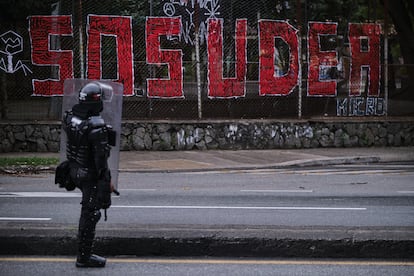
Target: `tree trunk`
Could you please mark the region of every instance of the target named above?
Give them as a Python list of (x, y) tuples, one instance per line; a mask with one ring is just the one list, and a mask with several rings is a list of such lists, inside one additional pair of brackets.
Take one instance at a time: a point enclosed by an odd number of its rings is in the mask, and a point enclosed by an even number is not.
[(8, 117), (8, 101), (7, 86), (7, 82), (6, 73), (4, 72), (0, 72), (1, 79), (0, 92), (0, 106), (1, 114), (0, 114), (2, 119), (7, 119)]
[(414, 16), (414, 5), (411, 1), (413, 0), (393, 0), (392, 2), (389, 0), (383, 0), (382, 2), (388, 1), (388, 4), (384, 6), (387, 8), (395, 27), (400, 45), (401, 53), (404, 60), (404, 64), (408, 67), (406, 67), (408, 75), (408, 86), (405, 93), (404, 98), (414, 100), (414, 35), (413, 24), (410, 16)]

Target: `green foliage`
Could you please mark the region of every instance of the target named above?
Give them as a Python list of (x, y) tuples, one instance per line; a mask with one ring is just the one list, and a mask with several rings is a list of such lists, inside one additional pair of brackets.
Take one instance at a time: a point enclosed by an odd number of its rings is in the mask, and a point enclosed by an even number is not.
[(13, 21), (24, 20), (27, 16), (34, 15), (51, 14), (52, 5), (58, 1), (54, 0), (10, 0), (0, 0), (0, 19), (7, 21)]
[(305, 8), (307, 13), (308, 21), (313, 20), (331, 20), (337, 22), (363, 22), (369, 19), (379, 19), (372, 17), (378, 16), (382, 18), (384, 12), (380, 11), (381, 7), (376, 0), (372, 1), (368, 0), (319, 0), (313, 1), (307, 0)]
[(40, 166), (53, 165), (57, 165), (60, 159), (56, 158), (50, 158), (30, 157), (0, 157), (0, 167), (13, 166), (24, 166), (22, 165), (29, 166)]

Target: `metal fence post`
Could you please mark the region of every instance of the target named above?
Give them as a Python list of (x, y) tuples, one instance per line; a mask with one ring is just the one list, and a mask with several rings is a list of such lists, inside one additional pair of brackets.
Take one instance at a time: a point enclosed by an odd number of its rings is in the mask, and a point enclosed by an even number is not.
[(80, 76), (83, 80), (85, 78), (85, 74), (84, 69), (85, 71), (84, 61), (84, 57), (83, 38), (83, 28), (82, 23), (83, 25), (82, 15), (83, 17), (82, 8), (82, 0), (79, 0), (79, 11), (78, 9), (79, 15), (79, 24), (78, 28), (79, 34), (79, 51), (80, 69)]
[(199, 119), (203, 118), (202, 117), (202, 105), (201, 84), (201, 76), (200, 59), (200, 55), (199, 26), (199, 21), (198, 4), (196, 4), (195, 7), (195, 15), (196, 19), (195, 30), (195, 41), (196, 61), (196, 72), (197, 88), (198, 118)]
[(299, 62), (298, 60), (299, 66), (298, 71), (299, 69), (298, 76), (299, 80), (298, 87), (298, 118), (301, 119), (302, 117), (302, 42), (302, 30), (301, 5), (300, 0), (296, 0), (296, 13), (299, 31), (298, 48), (298, 56)]
[(384, 14), (384, 96), (385, 100), (384, 98), (385, 105), (384, 103), (385, 116), (388, 116), (388, 80), (389, 82), (388, 75), (388, 17), (387, 13), (388, 9), (388, 0), (384, 0), (384, 7), (385, 5)]
[(301, 119), (302, 117), (302, 57), (301, 55), (302, 51), (301, 47), (302, 47), (300, 31), (300, 28), (299, 31), (299, 37), (298, 46), (299, 68), (298, 76), (299, 80), (298, 87), (298, 118)]

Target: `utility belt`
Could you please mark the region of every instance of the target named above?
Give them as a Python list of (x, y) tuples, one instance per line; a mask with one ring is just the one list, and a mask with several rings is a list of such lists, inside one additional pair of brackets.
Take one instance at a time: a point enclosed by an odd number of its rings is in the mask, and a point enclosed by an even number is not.
[(70, 177), (76, 182), (88, 181), (93, 180), (97, 180), (98, 178), (98, 173), (96, 169), (92, 168), (88, 168), (81, 166), (77, 163), (72, 161), (69, 162), (70, 170)]
[(92, 168), (86, 168), (81, 166), (77, 163), (73, 161), (66, 160), (61, 163), (56, 167), (55, 180), (55, 184), (58, 184), (60, 188), (64, 188), (69, 191), (75, 190), (76, 186), (80, 186), (81, 182), (90, 181), (96, 181), (98, 178), (98, 174), (96, 169)]
[(111, 184), (111, 178), (110, 171), (106, 170), (103, 178), (98, 180), (98, 174), (96, 169), (90, 168), (81, 167), (77, 162), (71, 161), (66, 160), (58, 165), (56, 169), (55, 184), (59, 184), (59, 188), (66, 188), (66, 190), (70, 191), (74, 190), (77, 186), (81, 189), (82, 182), (95, 181), (97, 182), (97, 208), (104, 209), (105, 213), (105, 222), (107, 219), (107, 214), (106, 210), (111, 206), (111, 193), (113, 192), (119, 196), (119, 192), (115, 190), (112, 191)]

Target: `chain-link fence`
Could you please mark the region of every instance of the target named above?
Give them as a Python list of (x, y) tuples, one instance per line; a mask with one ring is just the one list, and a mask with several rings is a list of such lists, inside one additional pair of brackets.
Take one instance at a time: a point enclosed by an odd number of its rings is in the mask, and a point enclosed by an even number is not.
[[(56, 66), (68, 51), (73, 57), (73, 78), (90, 78), (93, 65), (90, 56), (91, 29), (97, 28), (90, 15), (120, 16), (131, 18), (133, 91), (124, 97), (123, 119), (213, 119), (308, 118), (318, 116), (390, 116), (413, 115), (412, 76), (414, 65), (404, 62), (393, 24), (388, 24), (382, 6), (374, 0), (358, 1), (358, 9), (351, 7), (338, 8), (332, 13), (327, 1), (298, 0), (294, 1), (268, 0), (261, 1), (219, 0), (100, 0), (14, 1), (21, 4), (6, 9), (0, 20), (0, 98), (1, 118), (15, 120), (34, 120), (59, 119), (61, 115), (61, 97), (50, 88), (49, 94), (34, 94), (34, 83), (62, 78), (62, 66)], [(148, 54), (149, 29), (146, 25), (150, 17), (179, 18), (179, 34), (159, 36), (160, 50), (181, 50), (182, 62), (182, 94), (177, 97), (161, 96), (152, 96), (147, 83), (152, 79), (172, 79), (172, 70), (165, 60), (154, 62)], [(352, 79), (352, 64), (356, 64), (350, 39), (350, 23), (374, 23), (375, 32), (379, 31), (378, 78), (372, 77), (376, 62), (367, 65), (362, 61), (357, 78)], [(120, 61), (123, 54), (118, 35), (101, 33), (99, 45), (99, 73), (101, 79), (119, 79), (126, 61)], [(39, 61), (34, 60), (35, 31), (37, 22), (30, 19), (40, 15), (69, 16), (71, 24), (70, 35), (63, 35), (65, 25), (56, 25), (47, 36), (47, 52), (53, 52), (54, 56), (40, 55)], [(298, 66), (294, 67), (292, 43), (287, 42), (287, 33), (274, 33), (270, 44), (273, 51), (269, 54), (264, 53), (266, 31), (264, 22), (271, 22), (275, 28), (287, 28), (288, 32), (295, 32), (297, 39)], [(210, 19), (222, 19), (222, 25), (215, 30), (222, 33), (222, 49), (218, 48), (220, 59), (211, 59), (212, 39), (209, 44)], [(363, 33), (359, 37), (358, 48), (361, 53), (372, 52), (371, 38)], [(212, 94), (212, 70), (217, 70), (221, 84), (226, 85), (222, 94)], [(285, 82), (294, 81), (287, 92), (280, 92)], [(237, 25), (241, 18), (246, 20), (245, 30)], [(245, 42), (245, 55), (238, 45)], [(245, 67), (240, 67), (243, 62), (237, 57), (245, 57)], [(337, 0), (342, 4), (353, 1)], [(265, 65), (271, 58), (270, 69)], [(376, 84), (379, 92), (371, 90)], [(238, 30), (244, 38), (239, 40)], [(264, 71), (273, 73), (266, 77)], [(312, 30), (316, 36), (312, 39)], [(241, 95), (236, 93), (241, 88)]]

